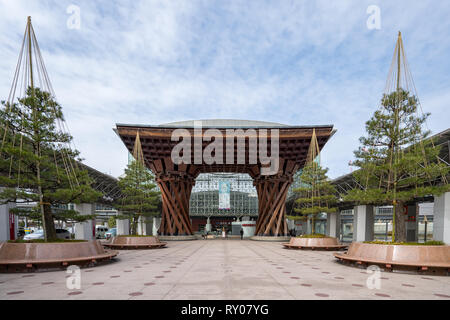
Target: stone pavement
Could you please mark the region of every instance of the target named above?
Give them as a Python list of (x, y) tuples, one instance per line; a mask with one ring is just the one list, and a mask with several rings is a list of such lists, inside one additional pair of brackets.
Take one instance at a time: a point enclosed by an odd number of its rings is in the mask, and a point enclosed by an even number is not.
[(366, 270), (339, 264), (331, 252), (291, 250), (283, 249), (280, 243), (245, 240), (199, 240), (193, 241), (168, 242), (167, 248), (151, 250), (121, 250), (114, 262), (91, 268), (81, 268), (81, 288), (69, 290), (66, 286), (67, 271), (58, 271), (31, 273), (0, 274), (0, 299), (194, 299), (383, 299), (450, 299), (450, 277), (381, 272), (380, 289), (369, 289), (366, 284), (368, 278), (374, 274), (366, 274)]

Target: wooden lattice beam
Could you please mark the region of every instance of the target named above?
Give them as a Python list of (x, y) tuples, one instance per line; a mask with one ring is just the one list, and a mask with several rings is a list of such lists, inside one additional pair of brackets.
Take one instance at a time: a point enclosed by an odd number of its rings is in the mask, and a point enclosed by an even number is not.
[(161, 235), (192, 235), (193, 233), (192, 227), (189, 216), (189, 200), (192, 188), (194, 183), (192, 178), (183, 177), (177, 174), (167, 174), (163, 175), (159, 175), (156, 180), (161, 191), (162, 201), (162, 219), (159, 231)]
[(255, 185), (258, 193), (259, 209), (259, 215), (256, 226), (255, 234), (261, 236), (281, 236), (288, 235), (289, 232), (286, 221), (285, 214), (286, 209), (285, 204), (286, 199), (289, 188), (293, 180), (293, 174), (298, 170), (298, 166), (295, 162), (280, 160), (280, 169), (277, 175), (271, 176), (258, 176), (255, 180)]

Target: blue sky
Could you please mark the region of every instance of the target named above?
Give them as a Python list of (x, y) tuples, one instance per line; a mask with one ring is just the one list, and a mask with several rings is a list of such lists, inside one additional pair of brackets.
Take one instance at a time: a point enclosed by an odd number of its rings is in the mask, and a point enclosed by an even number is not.
[[(101, 171), (117, 176), (123, 173), (127, 160), (126, 149), (112, 130), (116, 123), (156, 124), (183, 120), (216, 118), (272, 121), (295, 125), (333, 124), (338, 131), (322, 151), (322, 164), (330, 168), (329, 175), (333, 178), (351, 171), (348, 164), (359, 144), (358, 139), (364, 132), (364, 123), (375, 111), (384, 89), (398, 31), (402, 32), (407, 57), (424, 111), (432, 113), (427, 124), (434, 134), (449, 127), (450, 75), (450, 4), (446, 1), (286, 1), (107, 1), (36, 1), (0, 0), (0, 99), (7, 99), (27, 18), (30, 15), (58, 101), (63, 106), (67, 124), (85, 163)], [(366, 23), (370, 15), (365, 12), (370, 4), (380, 7), (381, 29), (368, 30)], [(80, 7), (80, 29), (67, 29), (67, 8), (71, 5)]]

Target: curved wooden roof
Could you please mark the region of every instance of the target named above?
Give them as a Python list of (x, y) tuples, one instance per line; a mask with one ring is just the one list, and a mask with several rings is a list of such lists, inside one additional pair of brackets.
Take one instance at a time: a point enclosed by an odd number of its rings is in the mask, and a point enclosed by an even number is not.
[[(235, 159), (234, 164), (227, 164), (224, 158), (223, 164), (194, 164), (193, 157), (190, 165), (184, 165), (174, 166), (171, 160), (171, 151), (178, 141), (171, 141), (173, 130), (180, 129), (188, 130), (191, 135), (191, 145), (194, 146), (194, 132), (193, 121), (154, 126), (150, 125), (118, 124), (114, 130), (119, 136), (129, 151), (132, 152), (138, 130), (146, 164), (154, 173), (172, 171), (185, 172), (194, 177), (203, 172), (238, 172), (247, 173), (254, 178), (259, 174), (261, 165), (258, 159), (258, 164), (237, 164), (237, 143), (235, 140)], [(268, 143), (268, 151), (270, 155), (270, 129), (279, 129), (279, 151), (280, 165), (282, 172), (293, 173), (304, 165), (314, 128), (316, 133), (318, 143), (320, 150), (335, 132), (332, 125), (318, 126), (292, 126), (273, 123), (239, 120), (209, 120), (208, 122), (202, 121), (202, 131), (213, 128), (220, 130), (224, 137), (233, 129), (241, 129), (245, 131), (249, 129), (261, 130), (266, 129), (269, 136)], [(248, 143), (250, 137), (254, 137), (249, 130), (250, 135), (246, 137), (246, 159), (248, 159), (249, 148)], [(203, 141), (202, 151), (211, 142)], [(226, 145), (226, 139), (224, 139), (224, 150)], [(225, 158), (225, 149), (223, 153)]]

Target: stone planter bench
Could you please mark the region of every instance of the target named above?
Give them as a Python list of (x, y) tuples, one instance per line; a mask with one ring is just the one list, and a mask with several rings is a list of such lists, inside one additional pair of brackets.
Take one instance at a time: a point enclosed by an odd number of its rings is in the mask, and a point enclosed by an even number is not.
[(165, 242), (161, 242), (157, 237), (152, 236), (144, 237), (122, 236), (113, 237), (109, 242), (103, 242), (103, 246), (116, 249), (152, 249), (161, 248), (167, 245)]
[(0, 242), (0, 270), (4, 272), (31, 271), (39, 269), (64, 268), (70, 265), (91, 266), (96, 264), (101, 261), (109, 260), (116, 256), (118, 252), (104, 249), (98, 240), (93, 241), (73, 242), (37, 243), (22, 243)]
[(166, 235), (161, 235), (157, 237), (163, 241), (188, 241), (201, 239), (201, 236), (199, 235), (172, 235), (174, 236)]
[(440, 269), (443, 271), (450, 272), (450, 246), (446, 245), (436, 245), (432, 246), (422, 245), (404, 245), (374, 244), (357, 242), (353, 242), (346, 253), (335, 253), (334, 256), (342, 262), (354, 263), (358, 265), (378, 265), (386, 269), (391, 271), (395, 269), (402, 270), (409, 270), (424, 271)]
[(333, 237), (315, 238), (308, 238), (292, 237), (289, 243), (283, 243), (283, 247), (290, 249), (300, 249), (323, 250), (337, 250), (344, 249), (349, 245), (339, 243), (338, 239)]

